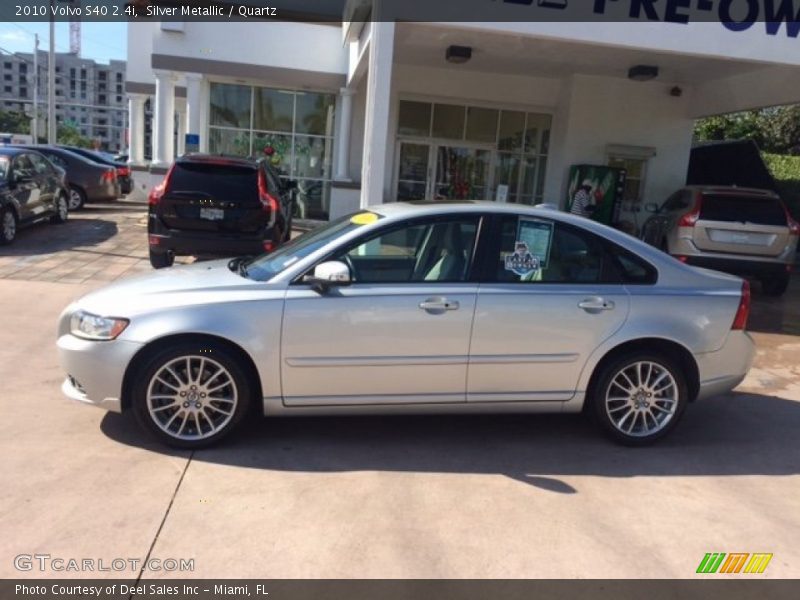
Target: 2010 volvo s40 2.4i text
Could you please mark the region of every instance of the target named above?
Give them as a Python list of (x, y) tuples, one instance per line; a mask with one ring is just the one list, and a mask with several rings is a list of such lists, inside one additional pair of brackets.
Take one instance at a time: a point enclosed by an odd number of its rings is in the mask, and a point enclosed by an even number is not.
[(144, 428), (168, 444), (186, 448), (204, 447), (225, 437), (254, 409), (267, 416), (457, 412), (588, 412), (615, 440), (635, 446), (654, 441), (673, 429), (690, 401), (729, 391), (745, 377), (754, 356), (754, 343), (745, 331), (750, 297), (748, 284), (737, 277), (687, 266), (634, 238), (591, 221), (545, 208), (469, 202), (434, 204), (389, 204), (342, 218), (299, 237), (274, 252), (252, 259), (238, 258), (172, 268), (120, 282), (89, 294), (68, 307), (60, 317), (58, 347), (67, 377), (62, 388), (68, 397), (119, 412), (133, 412)]

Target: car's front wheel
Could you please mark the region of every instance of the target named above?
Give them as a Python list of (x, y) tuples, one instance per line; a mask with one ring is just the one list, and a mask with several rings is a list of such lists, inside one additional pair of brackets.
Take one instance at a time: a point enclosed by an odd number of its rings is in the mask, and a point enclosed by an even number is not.
[(15, 240), (17, 231), (17, 220), (14, 212), (10, 207), (0, 208), (0, 245), (4, 245), (12, 243)]
[(50, 219), (51, 223), (58, 224), (64, 224), (68, 219), (69, 210), (67, 198), (63, 193), (59, 193), (56, 197), (54, 203), (54, 213)]
[(174, 447), (189, 449), (202, 448), (213, 444), (229, 434), (239, 423), (249, 409), (252, 387), (245, 371), (240, 365), (238, 357), (222, 346), (203, 342), (182, 344), (156, 352), (144, 365), (136, 376), (132, 398), (133, 410), (140, 424), (162, 442)]
[(657, 354), (629, 354), (609, 361), (602, 367), (593, 390), (592, 406), (594, 417), (608, 435), (620, 443), (636, 446), (649, 444), (669, 433), (676, 425), (684, 410), (688, 399), (688, 386), (682, 371), (672, 360)]

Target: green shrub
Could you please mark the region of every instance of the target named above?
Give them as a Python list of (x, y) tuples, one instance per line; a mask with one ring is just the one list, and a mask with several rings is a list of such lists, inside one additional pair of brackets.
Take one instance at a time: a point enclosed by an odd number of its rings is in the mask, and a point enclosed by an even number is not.
[(800, 218), (800, 156), (779, 155), (775, 154), (762, 153), (764, 160), (772, 175), (775, 180), (779, 193), (789, 208), (792, 214), (796, 219)]

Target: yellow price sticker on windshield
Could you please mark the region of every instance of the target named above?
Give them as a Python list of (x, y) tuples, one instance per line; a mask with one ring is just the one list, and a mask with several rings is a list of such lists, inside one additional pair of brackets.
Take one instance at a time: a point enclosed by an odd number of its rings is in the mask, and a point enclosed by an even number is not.
[(374, 213), (369, 212), (365, 212), (354, 215), (350, 220), (352, 224), (361, 225), (365, 225), (373, 223), (378, 220), (378, 216)]

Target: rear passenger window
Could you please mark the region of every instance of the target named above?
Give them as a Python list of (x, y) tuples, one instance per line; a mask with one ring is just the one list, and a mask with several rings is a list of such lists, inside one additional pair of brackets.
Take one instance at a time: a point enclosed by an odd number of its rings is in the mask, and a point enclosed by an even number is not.
[(701, 204), (699, 217), (701, 220), (750, 223), (764, 225), (787, 226), (786, 213), (781, 202), (777, 198), (765, 197), (756, 197), (725, 195), (704, 194)]
[(603, 278), (605, 254), (598, 238), (577, 228), (536, 217), (503, 217), (501, 225), (500, 249), (495, 268), (495, 278), (497, 282), (534, 284), (539, 283), (599, 283)]
[(614, 282), (630, 284), (651, 285), (656, 283), (658, 277), (657, 270), (647, 262), (615, 244), (609, 243), (606, 249), (612, 263), (607, 271), (606, 279), (610, 282)]

